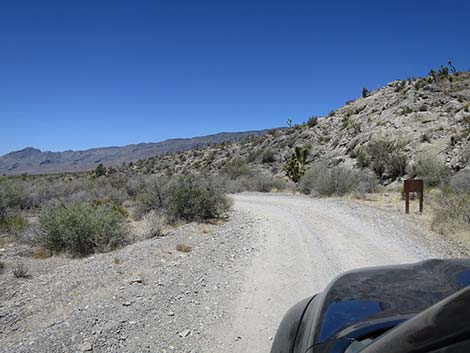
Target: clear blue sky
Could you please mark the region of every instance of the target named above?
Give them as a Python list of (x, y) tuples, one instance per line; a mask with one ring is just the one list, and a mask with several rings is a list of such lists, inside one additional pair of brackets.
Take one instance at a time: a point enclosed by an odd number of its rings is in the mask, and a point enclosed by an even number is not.
[(260, 129), (284, 125), (288, 117), (299, 123), (312, 115), (322, 115), (359, 95), (363, 86), (373, 89), (395, 79), (421, 75), (451, 59), (460, 71), (470, 69), (470, 2), (457, 0), (425, 1), (220, 1), (118, 1), (82, 0), (78, 1), (14, 0), (0, 3), (0, 154), (30, 146), (52, 151), (155, 141), (173, 137), (187, 137), (225, 131)]

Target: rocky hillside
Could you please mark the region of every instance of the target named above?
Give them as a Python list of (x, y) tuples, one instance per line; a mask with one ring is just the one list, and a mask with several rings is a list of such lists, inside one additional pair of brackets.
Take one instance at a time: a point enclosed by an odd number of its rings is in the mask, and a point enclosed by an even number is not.
[(258, 136), (264, 133), (264, 131), (247, 131), (245, 132), (223, 133), (199, 137), (172, 139), (156, 143), (148, 143), (134, 144), (121, 147), (113, 147), (97, 148), (81, 151), (71, 151), (57, 152), (43, 151), (29, 147), (18, 151), (12, 152), (0, 157), (0, 174), (12, 175), (24, 173), (35, 174), (44, 173), (84, 171), (94, 169), (100, 162), (106, 166), (117, 166), (125, 162), (129, 162), (144, 158), (171, 152), (188, 150), (200, 146), (228, 141), (235, 141), (250, 135)]
[[(242, 141), (222, 143), (218, 145), (144, 159), (127, 168), (138, 172), (168, 175), (191, 172), (208, 173), (215, 173), (232, 161), (241, 160), (257, 168), (262, 168), (274, 174), (284, 174), (282, 168), (290, 157), (295, 146), (307, 146), (310, 150), (308, 164), (325, 163), (331, 166), (341, 164), (364, 167), (369, 166), (372, 157), (370, 150), (372, 143), (381, 148), (389, 148), (404, 158), (408, 167), (424, 156), (435, 158), (444, 161), (454, 172), (469, 165), (470, 155), (470, 72), (450, 73), (441, 70), (436, 74), (433, 70), (428, 77), (391, 82), (384, 87), (371, 92), (364, 90), (361, 97), (348, 103), (324, 117), (313, 117), (303, 124), (281, 129), (272, 129), (261, 137), (248, 137)], [(384, 172), (381, 179), (386, 179), (390, 177)]]

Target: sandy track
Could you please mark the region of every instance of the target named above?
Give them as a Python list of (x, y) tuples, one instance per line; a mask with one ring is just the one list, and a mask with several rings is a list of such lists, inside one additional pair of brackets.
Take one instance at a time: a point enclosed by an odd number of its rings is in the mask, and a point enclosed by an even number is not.
[(256, 219), (259, 251), (245, 270), (246, 279), (242, 290), (233, 307), (230, 321), (223, 332), (230, 332), (222, 341), (225, 352), (244, 352), (259, 353), (268, 352), (278, 324), (286, 310), (298, 301), (323, 289), (333, 277), (344, 271), (360, 267), (414, 262), (428, 258), (453, 257), (460, 256), (459, 250), (429, 234), (424, 234), (398, 215), (392, 215), (369, 207), (359, 206), (349, 202), (327, 199), (315, 199), (299, 196), (254, 194), (256, 195), (235, 195), (235, 208), (237, 212), (244, 213)]

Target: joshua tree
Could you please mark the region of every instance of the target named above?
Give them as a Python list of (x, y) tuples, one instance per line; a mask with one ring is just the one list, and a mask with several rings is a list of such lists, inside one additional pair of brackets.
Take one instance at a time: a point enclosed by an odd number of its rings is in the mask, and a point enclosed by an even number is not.
[(286, 163), (285, 170), (287, 175), (292, 181), (296, 182), (300, 181), (301, 177), (305, 174), (305, 167), (307, 163), (307, 158), (309, 151), (306, 147), (296, 146), (290, 160)]
[(452, 61), (449, 60), (448, 63), (451, 68), (451, 72), (454, 73), (456, 73), (456, 69), (454, 65), (453, 66)]
[(287, 124), (290, 129), (292, 126), (292, 119), (290, 118), (287, 119)]

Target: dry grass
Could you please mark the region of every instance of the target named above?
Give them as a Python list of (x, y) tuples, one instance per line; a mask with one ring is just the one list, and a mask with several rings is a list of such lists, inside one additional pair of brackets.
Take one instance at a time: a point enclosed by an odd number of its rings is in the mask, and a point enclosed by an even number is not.
[(29, 269), (22, 263), (18, 262), (13, 269), (13, 275), (17, 278), (28, 278), (30, 277), (29, 273)]
[(176, 245), (176, 249), (177, 251), (187, 253), (191, 251), (192, 249), (192, 247), (188, 245), (183, 243), (180, 243)]
[(424, 196), (424, 207), (423, 214), (419, 213), (419, 202), (417, 198), (412, 199), (410, 203), (410, 214), (405, 215), (405, 203), (400, 192), (396, 191), (367, 194), (367, 198), (357, 198), (351, 195), (345, 197), (352, 201), (364, 205), (384, 210), (394, 214), (399, 214), (427, 233), (431, 231), (445, 236), (461, 244), (465, 244), (470, 250), (470, 195), (461, 194), (445, 193), (438, 189), (427, 189)]
[(470, 194), (450, 194), (452, 195), (442, 194), (438, 199), (431, 225), (432, 229), (438, 233), (446, 235), (450, 233), (456, 233), (465, 232), (466, 234), (470, 234)]
[(32, 257), (35, 259), (45, 259), (51, 257), (52, 255), (51, 251), (41, 246), (40, 246), (33, 248), (33, 253)]

